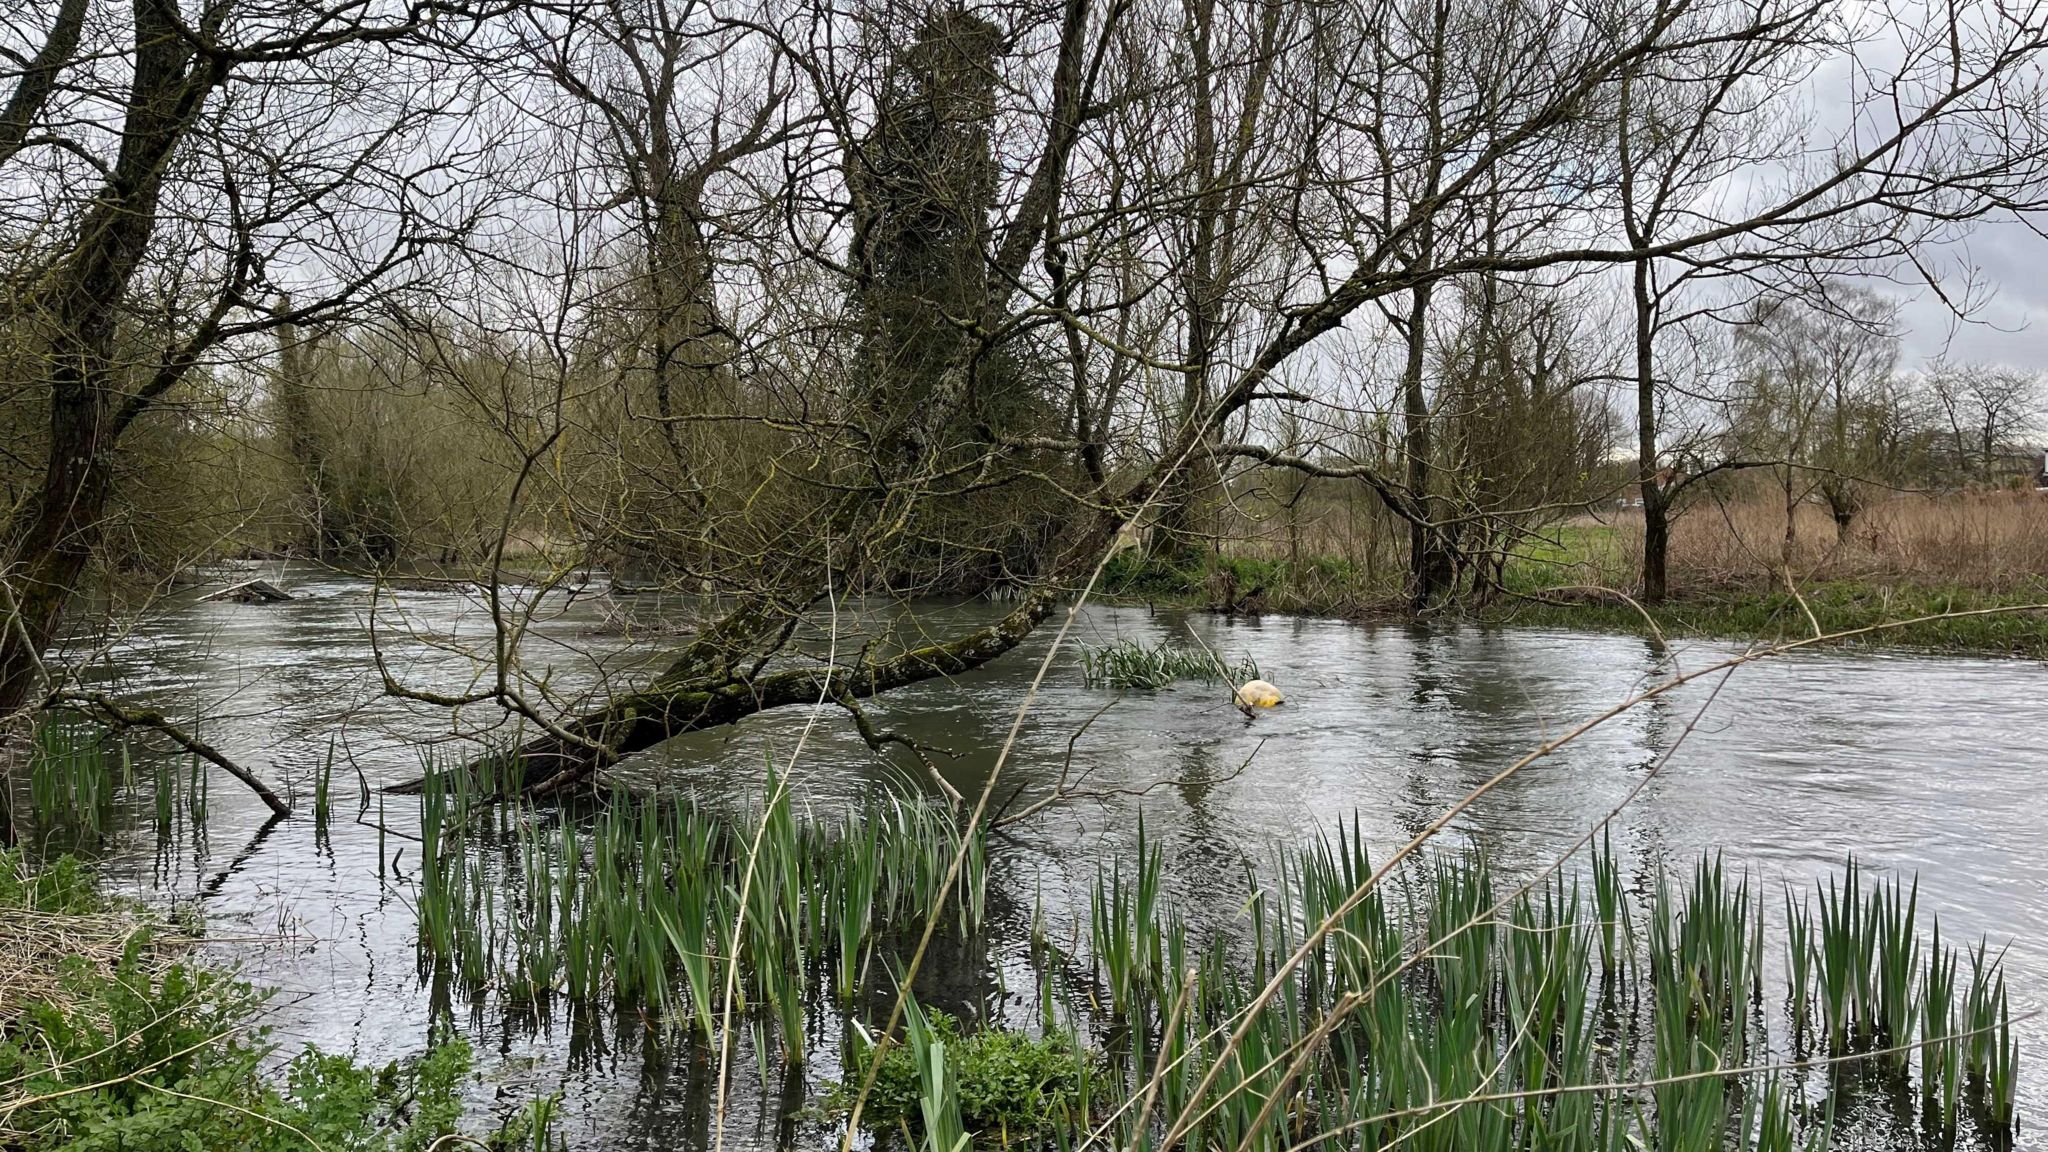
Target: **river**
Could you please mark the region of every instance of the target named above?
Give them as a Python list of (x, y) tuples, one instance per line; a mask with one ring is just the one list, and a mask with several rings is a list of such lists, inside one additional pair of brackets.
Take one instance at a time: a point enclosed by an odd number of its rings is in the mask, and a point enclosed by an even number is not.
[[(999, 916), (1085, 905), (1096, 862), (1134, 845), (1139, 821), (1167, 849), (1169, 889), (1190, 906), (1227, 921), (1243, 880), (1275, 848), (1354, 817), (1379, 853), (1400, 844), (1505, 765), (1651, 685), (1738, 653), (1736, 645), (1537, 630), (1369, 625), (1301, 618), (1235, 619), (1124, 607), (1088, 607), (1074, 621), (1071, 642), (1199, 637), (1227, 659), (1252, 658), (1288, 701), (1248, 721), (1214, 685), (1121, 694), (1084, 686), (1078, 661), (1063, 655), (1047, 675), (995, 794), (1012, 811), (1045, 794), (1064, 766), (1091, 791), (1012, 828), (991, 847)], [(2048, 1006), (2048, 837), (2041, 832), (2040, 773), (2048, 736), (2048, 669), (2030, 662), (1848, 651), (1779, 656), (1701, 680), (1622, 713), (1509, 779), (1452, 822), (1447, 838), (1484, 848), (1508, 874), (1546, 864), (1640, 787), (1612, 825), (1615, 845), (1638, 878), (1714, 849), (1770, 884), (1808, 885), (1854, 856), (1876, 870), (1919, 874), (1922, 908), (1939, 913), (1943, 936), (2005, 945), (2016, 1014)], [(450, 730), (445, 710), (384, 699), (363, 624), (372, 602), (368, 583), (299, 566), (265, 570), (296, 599), (261, 607), (174, 597), (112, 641), (105, 667), (124, 693), (203, 722), (203, 737), (308, 801), (314, 768), (333, 751), (344, 812), (322, 836), (308, 819), (266, 825), (266, 810), (223, 775), (211, 784), (205, 830), (156, 843), (143, 799), (107, 848), (107, 874), (158, 899), (198, 901), (217, 955), (276, 993), (269, 1017), (274, 1039), (384, 1061), (425, 1047), (433, 997), (416, 972), (403, 838), (352, 820), (358, 778), (373, 788), (418, 773), (421, 738)], [(459, 1005), (453, 1014), (480, 1050), (489, 1091), (510, 1100), (560, 1090), (570, 1099), (567, 1135), (578, 1147), (671, 1148), (706, 1125), (703, 1070), (616, 1035)], [(630, 766), (633, 780), (723, 797), (756, 793), (768, 765), (792, 764), (803, 803), (832, 810), (899, 773), (880, 764), (841, 711), (791, 708), (669, 743)], [(980, 790), (1057, 625), (1057, 616), (1020, 649), (960, 679), (915, 685), (871, 706), (877, 722), (952, 753), (943, 768), (964, 793)], [(684, 609), (664, 610), (652, 597), (553, 594), (520, 649), (564, 701), (602, 675), (630, 676), (662, 651)], [(473, 689), (484, 672), (464, 647), (489, 641), (489, 614), (474, 593), (387, 592), (377, 616), (386, 665), (403, 683), (446, 693)], [(946, 631), (997, 610), (986, 604), (846, 607), (842, 652), (864, 631)], [(2048, 1105), (2048, 1028), (2037, 1015), (2023, 1024), (2022, 1125)], [(755, 1101), (735, 1111), (729, 1148), (775, 1143), (775, 1105)], [(966, 985), (1001, 989), (1003, 971), (960, 973)], [(387, 823), (406, 828), (413, 802), (387, 800)]]

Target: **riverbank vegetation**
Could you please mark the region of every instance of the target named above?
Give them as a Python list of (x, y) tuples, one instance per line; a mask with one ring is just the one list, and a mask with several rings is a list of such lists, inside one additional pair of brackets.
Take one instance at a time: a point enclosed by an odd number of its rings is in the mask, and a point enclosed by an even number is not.
[[(1768, 642), (1873, 628), (1856, 643), (2038, 658), (2048, 651), (2048, 536), (2048, 498), (2031, 491), (1894, 494), (1868, 506), (1846, 536), (1819, 505), (1795, 509), (1791, 566), (1785, 565), (1785, 511), (1750, 497), (1730, 497), (1674, 524), (1669, 567), (1673, 591), (1659, 602), (1645, 602), (1630, 578), (1643, 548), (1641, 516), (1628, 508), (1575, 513), (1530, 531), (1499, 558), (1497, 583), (1487, 596), (1437, 614), (1450, 619)], [(1102, 589), (1112, 599), (1243, 614), (1290, 613), (1360, 619), (1409, 619), (1398, 555), (1386, 542), (1346, 538), (1342, 508), (1325, 505), (1300, 526), (1313, 547), (1333, 550), (1290, 556), (1271, 532), (1243, 534), (1176, 564), (1133, 550), (1117, 554), (1106, 568)]]
[[(194, 1148), (287, 1152), (342, 1148), (379, 1152), (420, 1152), (449, 1145), (462, 1124), (473, 1054), (465, 1041), (444, 1037), (421, 1056), (374, 1069), (309, 1048), (282, 1066), (262, 1026), (265, 995), (197, 958), (194, 939), (157, 919), (143, 906), (111, 895), (70, 855), (32, 867), (19, 849), (0, 852), (0, 1141), (15, 1149), (83, 1152), (183, 1152)], [(549, 1134), (554, 1102), (543, 1099), (476, 1136), (471, 1145), (507, 1152), (544, 1152), (557, 1146)]]
[[(822, 1124), (856, 1124), (919, 1148), (1149, 1146), (1281, 1148), (1320, 1138), (1344, 1147), (1555, 1148), (1802, 1149), (1911, 1130), (1942, 1147), (2011, 1147), (2019, 1057), (1997, 949), (1985, 942), (1960, 945), (1922, 918), (1918, 883), (1848, 867), (1814, 886), (1773, 890), (1706, 857), (1681, 876), (1626, 877), (1604, 848), (1519, 884), (1503, 884), (1481, 856), (1447, 849), (1382, 875), (1353, 831), (1287, 848), (1241, 892), (1240, 916), (1220, 934), (1205, 934), (1166, 891), (1164, 855), (1140, 833), (1135, 855), (1103, 864), (1083, 902), (1035, 912), (1022, 935), (988, 920), (983, 849), (961, 843), (943, 816), (899, 795), (842, 824), (798, 817), (772, 784), (767, 809), (727, 824), (694, 808), (619, 799), (585, 818), (526, 809), (468, 809), (460, 791), (430, 818), (423, 854), (419, 951), (423, 968), (519, 1012), (621, 1004), (650, 1013), (661, 1031), (721, 1053), (743, 1039), (766, 1082), (773, 1066), (808, 1069)], [(931, 946), (975, 968), (1000, 955), (1037, 985), (1012, 1001), (953, 1003), (982, 1014), (970, 1024), (924, 1003), (946, 986), (898, 987), (911, 956)], [(953, 914), (943, 908), (945, 862), (968, 860)], [(898, 1040), (878, 1044), (899, 994), (905, 1022)], [(916, 931), (936, 915), (937, 940)]]
[[(1847, 866), (1810, 884), (1773, 885), (1707, 854), (1682, 871), (1626, 871), (1597, 832), (1534, 873), (1505, 880), (1479, 852), (1417, 841), (1376, 864), (1354, 823), (1278, 849), (1201, 908), (1169, 885), (1166, 854), (1139, 826), (1134, 850), (1103, 861), (1077, 893), (1028, 892), (990, 867), (988, 839), (961, 811), (900, 790), (839, 814), (807, 809), (771, 774), (758, 803), (709, 808), (688, 797), (615, 793), (600, 802), (535, 803), (506, 788), (515, 779), (430, 766), (413, 872), (384, 876), (416, 909), (418, 973), (449, 1027), (456, 1007), (537, 1024), (612, 1019), (731, 1077), (778, 1084), (794, 1138), (833, 1142), (855, 1129), (920, 1148), (1293, 1147), (1304, 1141), (1366, 1147), (1802, 1150), (1911, 1136), (1934, 1147), (2013, 1148), (2021, 1059), (1998, 942), (1945, 937), (1916, 880)], [(25, 1147), (181, 1148), (189, 1131), (216, 1147), (425, 1149), (458, 1127), (471, 1050), (445, 1034), (418, 1057), (377, 1070), (309, 1050), (285, 1064), (261, 1036), (261, 995), (203, 961), (198, 930), (171, 931), (140, 905), (111, 897), (68, 855), (36, 867), (17, 849), (0, 858), (0, 949), (10, 961), (0, 1047), (0, 1121)], [(555, 1104), (543, 1099), (476, 1135), (487, 1148), (546, 1148)], [(61, 762), (73, 776), (96, 768), (122, 794), (164, 783), (80, 750)], [(319, 829), (354, 803), (323, 788)], [(959, 976), (988, 970), (1013, 986), (992, 995)], [(67, 820), (63, 798), (105, 794), (72, 786), (43, 815)], [(106, 748), (74, 731), (52, 748)]]

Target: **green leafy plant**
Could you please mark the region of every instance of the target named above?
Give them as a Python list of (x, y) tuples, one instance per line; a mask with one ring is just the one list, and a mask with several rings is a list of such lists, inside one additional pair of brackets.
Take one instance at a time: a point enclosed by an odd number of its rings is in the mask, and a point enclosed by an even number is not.
[[(861, 1125), (874, 1133), (900, 1132), (921, 1149), (954, 1152), (964, 1138), (999, 1148), (1034, 1147), (1055, 1133), (1070, 1131), (1078, 1121), (1090, 1066), (1087, 1052), (1072, 1033), (1060, 1029), (1038, 1036), (990, 1026), (963, 1037), (958, 1020), (945, 1012), (923, 1009), (912, 1000), (906, 1008), (906, 1043), (891, 1047), (884, 1057), (862, 1109)], [(874, 1040), (857, 1028), (849, 1048), (845, 1081), (833, 1091), (827, 1111), (847, 1115), (873, 1053)]]
[(105, 911), (107, 903), (93, 875), (74, 857), (65, 854), (39, 868), (31, 868), (21, 848), (0, 849), (0, 908), (69, 915), (88, 915)]
[(1163, 641), (1149, 648), (1129, 638), (1101, 646), (1080, 646), (1084, 682), (1090, 687), (1159, 689), (1185, 679), (1212, 683), (1222, 679), (1238, 685), (1260, 677), (1258, 666), (1249, 657), (1229, 666), (1211, 652), (1180, 647)]
[[(422, 1056), (375, 1069), (309, 1047), (289, 1063), (281, 1083), (264, 1073), (274, 1049), (253, 1023), (265, 997), (245, 983), (200, 966), (169, 962), (147, 923), (118, 910), (89, 872), (67, 856), (32, 872), (17, 853), (0, 854), (0, 906), (15, 919), (125, 921), (124, 945), (111, 961), (91, 952), (49, 957), (57, 972), (0, 1032), (0, 1147), (75, 1152), (198, 1152), (228, 1148), (264, 1152), (425, 1152), (462, 1122), (461, 1093), (473, 1063), (467, 1043), (440, 1036)], [(487, 1146), (542, 1151), (556, 1146), (549, 1131), (554, 1103), (541, 1100), (510, 1118), (484, 1141)]]

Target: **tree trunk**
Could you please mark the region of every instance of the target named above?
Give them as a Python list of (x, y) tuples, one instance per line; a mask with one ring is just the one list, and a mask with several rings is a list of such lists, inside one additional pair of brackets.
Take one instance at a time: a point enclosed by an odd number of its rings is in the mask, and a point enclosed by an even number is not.
[(1426, 281), (1414, 289), (1407, 327), (1407, 353), (1403, 377), (1404, 451), (1406, 458), (1406, 484), (1418, 514), (1410, 518), (1409, 594), (1413, 608), (1426, 609), (1438, 595), (1449, 588), (1454, 577), (1453, 562), (1434, 517), (1431, 418), (1424, 381), (1427, 340), (1427, 317), (1432, 287)]
[[(1215, 101), (1217, 74), (1211, 56), (1215, 4), (1204, 0), (1186, 5), (1192, 63), (1190, 121), (1192, 135), (1191, 174), (1195, 187), (1189, 214), (1192, 231), (1183, 278), (1184, 323), (1182, 389), (1177, 416), (1181, 423), (1196, 419), (1210, 399), (1210, 369), (1223, 323), (1219, 280), (1222, 262), (1217, 249), (1229, 229), (1223, 220), (1224, 204)], [(1199, 451), (1165, 491), (1154, 523), (1152, 552), (1184, 571), (1200, 564), (1204, 548), (1205, 506), (1213, 497), (1221, 475), (1211, 459)]]
[(43, 47), (18, 74), (18, 82), (4, 109), (0, 109), (0, 164), (4, 164), (22, 149), (35, 122), (56, 85), (60, 74), (73, 58), (79, 45), (89, 5), (87, 0), (63, 0)]
[(1638, 415), (1637, 424), (1638, 480), (1644, 526), (1641, 594), (1645, 603), (1661, 603), (1668, 595), (1669, 508), (1658, 462), (1656, 392), (1654, 349), (1655, 318), (1648, 260), (1638, 260), (1634, 266), (1635, 358)]
[(42, 320), (51, 419), (43, 482), (35, 498), (15, 510), (0, 533), (0, 573), (6, 574), (13, 603), (0, 606), (0, 718), (30, 706), (41, 687), (41, 659), (97, 543), (110, 489), (111, 458), (123, 430), (181, 374), (161, 365), (141, 392), (128, 393), (115, 354), (126, 292), (154, 231), (165, 166), (229, 67), (222, 57), (193, 70), (187, 29), (171, 0), (138, 0), (134, 8), (134, 61), (120, 148), (111, 172), (80, 222), (77, 239), (27, 302), (25, 312)]
[[(277, 369), (272, 379), (279, 423), (290, 459), (299, 471), (300, 495), (305, 502), (303, 522), (298, 526), (296, 546), (317, 561), (335, 560), (344, 545), (327, 513), (333, 506), (324, 432), (319, 428), (311, 403), (311, 362), (310, 337), (304, 337), (295, 324), (278, 327)], [(290, 311), (290, 300), (281, 297), (277, 305), (280, 312)]]
[(1150, 553), (1180, 571), (1199, 572), (1204, 564), (1211, 540), (1206, 514), (1221, 483), (1220, 471), (1212, 458), (1204, 454), (1187, 462), (1162, 498), (1150, 530)]
[(0, 719), (33, 707), (42, 685), (42, 656), (54, 638), (65, 607), (83, 575), (92, 553), (109, 488), (102, 443), (103, 407), (81, 380), (58, 388), (52, 402), (49, 452), (42, 489), (33, 502), (18, 511), (7, 528), (4, 555), (10, 562), (5, 592), (13, 601), (0, 607), (0, 712)]
[(1785, 520), (1781, 554), (1781, 565), (1784, 573), (1789, 576), (1794, 566), (1796, 556), (1797, 534), (1796, 516), (1799, 502), (1795, 487), (1795, 472), (1788, 464), (1783, 470), (1783, 497)]
[(1653, 477), (1642, 484), (1642, 506), (1644, 526), (1644, 544), (1642, 574), (1642, 598), (1647, 603), (1661, 603), (1669, 596), (1668, 561), (1670, 529), (1669, 512), (1665, 495)]

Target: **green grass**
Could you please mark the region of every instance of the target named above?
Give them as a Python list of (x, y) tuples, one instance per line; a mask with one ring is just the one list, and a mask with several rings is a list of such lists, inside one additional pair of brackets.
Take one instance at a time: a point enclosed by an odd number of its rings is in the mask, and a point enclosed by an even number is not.
[(1209, 683), (1224, 681), (1236, 686), (1260, 678), (1257, 663), (1248, 657), (1230, 665), (1206, 649), (1184, 647), (1163, 641), (1149, 648), (1127, 638), (1104, 646), (1081, 645), (1079, 649), (1085, 685), (1092, 687), (1159, 689), (1185, 679)]
[[(103, 893), (88, 870), (68, 856), (34, 870), (14, 851), (0, 854), (0, 917), (10, 935), (9, 961), (22, 963), (24, 950), (13, 946), (48, 928), (52, 940), (76, 941), (90, 931), (117, 941), (110, 956), (95, 950), (35, 955), (28, 963), (51, 974), (0, 1028), (0, 1146), (35, 1152), (192, 1152), (197, 1149), (244, 1149), (250, 1152), (310, 1152), (314, 1149), (348, 1149), (352, 1152), (414, 1152), (457, 1146), (452, 1135), (464, 1129), (461, 1096), (473, 1064), (467, 1043), (443, 1036), (419, 1057), (372, 1068), (308, 1047), (287, 1063), (281, 1077), (267, 1073), (275, 1050), (257, 1022), (266, 997), (246, 984), (204, 966), (167, 961), (146, 918)], [(559, 1147), (549, 1132), (556, 1102), (542, 1099), (475, 1137), (466, 1146), (538, 1152)]]
[[(1521, 542), (1501, 572), (1504, 594), (1469, 610), (1469, 617), (1488, 624), (1772, 642), (1813, 635), (1815, 620), (1826, 633), (1953, 613), (1981, 613), (1878, 631), (1852, 643), (1872, 647), (2048, 659), (2048, 612), (1988, 611), (2048, 602), (2048, 579), (2014, 590), (1841, 579), (1799, 584), (1797, 597), (1781, 584), (1700, 584), (1674, 572), (1674, 596), (1645, 612), (1620, 596), (1588, 589), (1581, 584), (1605, 584), (1631, 596), (1636, 560), (1615, 528), (1601, 525), (1557, 525)], [(1111, 559), (1101, 586), (1106, 600), (1218, 608), (1223, 589), (1264, 589), (1257, 606), (1269, 612), (1356, 618), (1400, 615), (1408, 611), (1396, 578), (1373, 583), (1341, 558), (1304, 559), (1300, 564), (1252, 558), (1206, 556), (1198, 567), (1179, 568), (1131, 549)]]
[[(686, 800), (614, 796), (594, 813), (564, 813), (496, 800), (466, 772), (434, 773), (423, 795), (417, 945), (422, 971), (451, 977), (472, 995), (492, 988), (516, 999), (622, 1003), (648, 1009), (668, 1026), (711, 1038), (728, 1007), (759, 1010), (774, 1027), (785, 1063), (805, 1062), (805, 1006), (829, 999), (844, 1004), (884, 982), (897, 934), (920, 926), (937, 901), (947, 866), (962, 844), (951, 813), (910, 795), (883, 795), (835, 823), (797, 817), (788, 791), (769, 780), (759, 809), (734, 814), (713, 812)], [(981, 930), (987, 859), (975, 842), (949, 905), (950, 926), (963, 938)]]
[(1557, 524), (1548, 527), (1524, 539), (1516, 546), (1506, 567), (1505, 582), (1512, 586), (1519, 579), (1534, 578), (1537, 583), (1555, 582), (1554, 572), (1561, 566), (1592, 564), (1604, 570), (1631, 565), (1633, 558), (1622, 554), (1626, 542), (1612, 525)]
[[(1105, 600), (1210, 608), (1237, 607), (1243, 610), (1309, 615), (1352, 616), (1382, 613), (1399, 606), (1399, 583), (1370, 577), (1347, 559), (1334, 556), (1310, 556), (1293, 563), (1285, 559), (1203, 553), (1198, 561), (1174, 561), (1130, 548), (1109, 559), (1098, 589)], [(1222, 603), (1228, 597), (1235, 605)]]
[[(1410, 862), (1379, 886), (1355, 828), (1282, 853), (1275, 878), (1246, 877), (1243, 931), (1202, 940), (1164, 894), (1165, 851), (1141, 837), (1136, 858), (1103, 865), (1085, 930), (1065, 954), (1042, 931), (1033, 948), (1044, 1021), (1036, 1040), (994, 1021), (973, 1032), (913, 1004), (899, 1045), (884, 1055), (861, 1122), (922, 1152), (1076, 1147), (1093, 1131), (1102, 1146), (1220, 1148), (1414, 1148), (1440, 1152), (1625, 1152), (1793, 1152), (1830, 1146), (1840, 1117), (1885, 1113), (1893, 1130), (1935, 1147), (2010, 1147), (2017, 1052), (1994, 955), (1984, 943), (1966, 952), (1923, 928), (1916, 882), (1875, 876), (1855, 864), (1815, 887), (1782, 892), (1793, 926), (1781, 941), (1766, 932), (1763, 882), (1702, 856), (1684, 878), (1659, 875), (1635, 892), (1603, 845), (1578, 879), (1564, 873), (1511, 889), (1478, 854), (1452, 852)], [(844, 1116), (865, 1061), (853, 1062), (826, 1111)], [(870, 1054), (870, 1030), (854, 1026), (853, 1053)]]
[[(1697, 637), (1771, 642), (1813, 636), (1815, 623), (1830, 633), (1949, 613), (1974, 612), (2048, 602), (2048, 591), (2002, 593), (1960, 588), (1889, 587), (1837, 580), (1801, 588), (1796, 598), (1787, 590), (1716, 589), (1687, 593), (1644, 611), (1618, 598), (1576, 593), (1551, 598), (1536, 590), (1530, 599), (1504, 599), (1480, 615), (1490, 623), (1652, 634), (1651, 621), (1666, 638)], [(1884, 630), (1852, 641), (1863, 646), (2048, 658), (2048, 613), (2003, 610), (1995, 613), (1953, 617)]]

